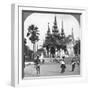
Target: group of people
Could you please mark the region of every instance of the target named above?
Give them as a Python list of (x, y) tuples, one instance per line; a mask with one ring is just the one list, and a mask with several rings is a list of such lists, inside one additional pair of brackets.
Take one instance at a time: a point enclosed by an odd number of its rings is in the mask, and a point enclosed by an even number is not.
[[(78, 59), (77, 62), (75, 58), (72, 58), (71, 62), (72, 70), (71, 69), (72, 73), (75, 69), (76, 64), (79, 65), (80, 63), (80, 61)], [(66, 58), (64, 57), (63, 56), (61, 62), (60, 60), (61, 66), (61, 73), (64, 73), (66, 68), (66, 65), (64, 59)]]
[[(51, 49), (48, 50), (48, 51), (45, 49), (45, 57), (47, 57), (47, 58), (61, 58), (63, 55), (68, 57), (68, 51), (66, 49), (65, 50), (63, 49), (58, 50), (52, 47)], [(66, 50), (66, 51), (65, 51)]]
[[(66, 65), (65, 61), (65, 57), (63, 56), (61, 61), (60, 59), (60, 63), (61, 73), (64, 73), (66, 68), (67, 68)], [(36, 71), (38, 76), (40, 73), (40, 60), (38, 55), (35, 61)], [(75, 69), (76, 64), (78, 64), (79, 66), (80, 62), (78, 61), (77, 63), (76, 61), (73, 57), (71, 61), (72, 71), (71, 69), (72, 73)]]

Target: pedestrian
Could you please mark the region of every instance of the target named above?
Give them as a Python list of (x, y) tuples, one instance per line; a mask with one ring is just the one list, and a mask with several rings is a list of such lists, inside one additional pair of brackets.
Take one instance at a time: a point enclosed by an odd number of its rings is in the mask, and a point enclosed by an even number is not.
[(43, 59), (42, 63), (44, 64), (45, 60)]
[(76, 56), (77, 60), (76, 61), (77, 65), (80, 66), (80, 57), (78, 56)]
[(37, 58), (35, 61), (36, 68), (37, 74), (38, 76), (40, 73), (40, 60), (38, 55)]
[(61, 62), (60, 60), (61, 66), (61, 73), (64, 73), (66, 68), (65, 60), (64, 62), (65, 57), (63, 55)]
[(75, 67), (76, 63), (74, 59), (73, 58), (71, 62), (72, 68), (72, 73), (75, 69)]
[(77, 60), (77, 65), (80, 66), (80, 60)]

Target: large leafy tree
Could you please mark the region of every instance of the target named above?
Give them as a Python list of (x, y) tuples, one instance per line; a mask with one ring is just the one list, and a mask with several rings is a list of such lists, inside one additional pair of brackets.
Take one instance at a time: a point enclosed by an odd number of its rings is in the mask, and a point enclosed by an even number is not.
[(24, 40), (24, 63), (26, 61), (30, 61), (32, 59), (32, 55), (33, 51), (29, 49), (29, 48), (26, 44), (27, 42), (25, 38)]
[(33, 42), (33, 50), (35, 54), (36, 51), (36, 45), (35, 45), (36, 43), (39, 39), (39, 34), (38, 27), (32, 24), (32, 26), (31, 24), (28, 28), (27, 36), (31, 42), (32, 44)]

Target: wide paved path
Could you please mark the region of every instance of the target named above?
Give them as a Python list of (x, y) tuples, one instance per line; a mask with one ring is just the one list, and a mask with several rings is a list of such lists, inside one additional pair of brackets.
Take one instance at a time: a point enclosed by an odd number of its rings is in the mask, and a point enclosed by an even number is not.
[(25, 67), (24, 72), (24, 76), (27, 77), (40, 76), (60, 76), (63, 75), (61, 76), (66, 75), (79, 75), (80, 73), (80, 67), (76, 65), (75, 71), (73, 72), (71, 72), (71, 65), (67, 64), (66, 67), (67, 67), (64, 73), (60, 73), (61, 71), (60, 64), (56, 63), (52, 63), (54, 64), (44, 64), (40, 65), (40, 75), (38, 75), (36, 74), (36, 70), (34, 65), (29, 65)]

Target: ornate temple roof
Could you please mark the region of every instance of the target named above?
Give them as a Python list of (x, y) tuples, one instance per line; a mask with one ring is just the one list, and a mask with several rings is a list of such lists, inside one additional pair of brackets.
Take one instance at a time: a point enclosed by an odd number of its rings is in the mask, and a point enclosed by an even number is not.
[(50, 47), (56, 46), (65, 45), (69, 43), (70, 41), (71, 43), (71, 39), (69, 38), (73, 38), (74, 41), (73, 29), (72, 31), (72, 35), (68, 35), (66, 38), (65, 36), (63, 24), (63, 19), (61, 25), (62, 26), (61, 30), (61, 34), (60, 34), (58, 29), (56, 16), (55, 15), (54, 23), (52, 31), (52, 34), (51, 34), (49, 26), (49, 22), (48, 25), (47, 35), (45, 41), (43, 45), (43, 47), (49, 46)]

